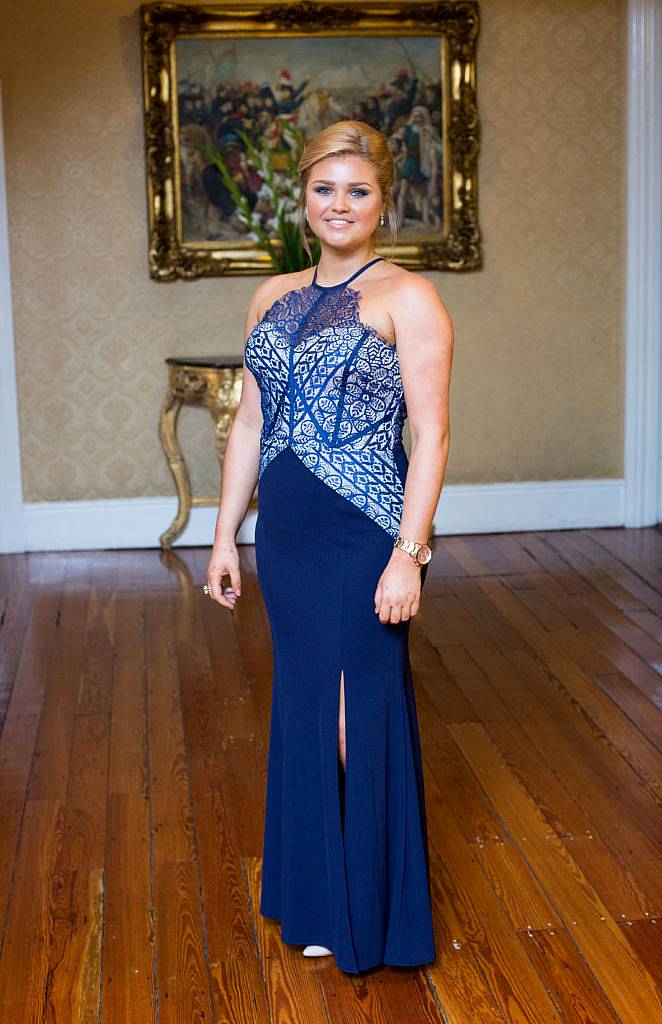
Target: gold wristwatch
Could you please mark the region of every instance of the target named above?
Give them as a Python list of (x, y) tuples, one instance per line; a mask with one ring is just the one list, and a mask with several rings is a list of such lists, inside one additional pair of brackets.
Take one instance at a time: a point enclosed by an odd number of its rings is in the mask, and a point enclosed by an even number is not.
[(421, 566), (429, 562), (432, 556), (432, 551), (428, 544), (405, 539), (401, 536), (398, 536), (393, 546), (399, 548), (411, 555), (416, 563)]

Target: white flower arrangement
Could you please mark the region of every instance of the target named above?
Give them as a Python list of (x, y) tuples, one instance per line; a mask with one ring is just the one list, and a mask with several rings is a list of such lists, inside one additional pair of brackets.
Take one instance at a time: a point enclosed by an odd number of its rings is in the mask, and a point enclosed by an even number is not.
[[(263, 181), (256, 193), (257, 200), (256, 209), (252, 209), (246, 197), (240, 189), (217, 149), (201, 147), (202, 154), (217, 166), (236, 205), (235, 217), (246, 229), (246, 236), (268, 252), (276, 269), (281, 273), (304, 269), (309, 261), (300, 236), (298, 211), (301, 195), (301, 186), (298, 174), (297, 165), (304, 142), (303, 135), (292, 125), (287, 123), (282, 126), (282, 134), (291, 148), (278, 151), (279, 155), (287, 154), (287, 170), (275, 169), (272, 160), (273, 153), (266, 139), (262, 137), (257, 148), (247, 134), (240, 129), (235, 129), (245, 148), (246, 159)], [(319, 240), (314, 237), (311, 247), (314, 261), (319, 258)], [(275, 246), (267, 232), (273, 233), (280, 244)]]

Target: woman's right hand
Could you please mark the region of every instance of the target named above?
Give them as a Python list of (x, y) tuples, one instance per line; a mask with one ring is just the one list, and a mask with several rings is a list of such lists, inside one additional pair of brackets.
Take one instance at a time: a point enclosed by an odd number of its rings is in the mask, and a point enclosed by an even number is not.
[[(235, 542), (214, 546), (207, 571), (207, 582), (212, 591), (209, 596), (218, 603), (234, 610), (237, 598), (241, 593), (241, 581), (239, 565), (239, 556)], [(230, 586), (223, 589), (221, 581), (223, 576), (230, 576)]]

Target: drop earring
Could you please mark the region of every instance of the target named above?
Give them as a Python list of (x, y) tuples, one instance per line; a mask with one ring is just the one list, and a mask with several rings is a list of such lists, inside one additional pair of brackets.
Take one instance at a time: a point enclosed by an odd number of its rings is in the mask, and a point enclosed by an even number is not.
[(383, 226), (384, 222), (384, 213), (382, 212), (380, 216), (380, 225)]

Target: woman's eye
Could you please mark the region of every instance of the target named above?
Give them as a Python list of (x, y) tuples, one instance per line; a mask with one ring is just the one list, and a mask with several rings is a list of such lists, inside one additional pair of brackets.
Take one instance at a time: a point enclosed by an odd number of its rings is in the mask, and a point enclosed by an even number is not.
[[(352, 193), (364, 196), (368, 194), (364, 189), (360, 188), (352, 189)], [(316, 192), (320, 193), (330, 191), (330, 187), (326, 186), (319, 186), (315, 188)]]

